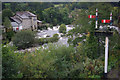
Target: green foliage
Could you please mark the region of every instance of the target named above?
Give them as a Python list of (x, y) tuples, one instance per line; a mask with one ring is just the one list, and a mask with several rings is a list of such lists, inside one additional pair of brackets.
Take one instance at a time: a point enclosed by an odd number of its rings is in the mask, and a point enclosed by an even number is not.
[(119, 58), (120, 54), (119, 55), (120, 51), (120, 47), (119, 49), (120, 45), (120, 42), (119, 44), (120, 37), (118, 32), (116, 31), (114, 32), (112, 37), (109, 37), (109, 54), (108, 67), (108, 71), (110, 71), (115, 68), (118, 69), (119, 65), (119, 61), (120, 57)]
[[(2, 45), (2, 77), (5, 78), (18, 78), (17, 76), (20, 74), (17, 72), (21, 71), (19, 70), (20, 62), (18, 58), (18, 53), (14, 53), (14, 49), (15, 50), (17, 49), (14, 47), (9, 46), (7, 47), (3, 47)], [(19, 76), (20, 79), (22, 77), (20, 76)]]
[(61, 33), (65, 34), (66, 32), (66, 25), (65, 24), (61, 24), (59, 29), (59, 33)]
[(76, 31), (80, 33), (87, 32), (88, 32), (91, 27), (91, 25), (89, 23), (90, 19), (88, 17), (89, 13), (88, 10), (81, 9), (79, 12), (79, 9), (76, 13), (76, 14), (73, 15), (77, 15), (79, 16), (75, 16), (75, 21), (73, 23), (78, 26), (75, 27), (77, 28)]
[(97, 38), (92, 34), (94, 33), (90, 33), (88, 37), (86, 39), (85, 45), (85, 49), (86, 53), (89, 58), (94, 59), (99, 57), (98, 50), (98, 44), (97, 46), (98, 42), (97, 44)]
[[(18, 53), (14, 53), (14, 49), (11, 49), (9, 46), (10, 50), (7, 48), (3, 48), (3, 53), (8, 53), (13, 55), (10, 56), (15, 58), (7, 58), (6, 54), (5, 56), (4, 54), (3, 61), (9, 61), (13, 60), (14, 64), (16, 63), (15, 67), (14, 69), (13, 64), (9, 64), (10, 67), (8, 67), (7, 71), (11, 71), (6, 73), (8, 73), (8, 74), (4, 74), (4, 76), (8, 76), (9, 75), (11, 77), (11, 73), (12, 74), (16, 73), (16, 77), (15, 75), (13, 76), (12, 77), (21, 78), (21, 77), (28, 78), (100, 78), (102, 76), (104, 65), (104, 59), (101, 59), (105, 57), (104, 56), (98, 59), (95, 59), (93, 60), (87, 57), (84, 53), (84, 49), (83, 48), (85, 47), (83, 43), (79, 44), (76, 52), (75, 49), (71, 46), (67, 47), (62, 45), (60, 46), (53, 44), (48, 44), (48, 48), (47, 49), (43, 49), (42, 46), (39, 50), (35, 50), (37, 51), (31, 53), (27, 52), (19, 54)], [(110, 60), (114, 60), (112, 59), (111, 59), (113, 56), (112, 55), (110, 59)], [(20, 73), (17, 73), (18, 71), (17, 72), (18, 68)], [(9, 69), (11, 69), (12, 67), (13, 71), (9, 70)], [(111, 66), (113, 66), (109, 64), (109, 68)], [(20, 61), (21, 62), (16, 62), (16, 61)], [(3, 73), (5, 72), (3, 69)], [(12, 73), (12, 72), (14, 71), (16, 72)], [(16, 55), (15, 57), (13, 56)], [(19, 65), (18, 67), (16, 66)], [(6, 66), (5, 69), (7, 68)], [(4, 64), (6, 64), (5, 62)], [(112, 64), (114, 64), (113, 62)], [(16, 69), (17, 67), (17, 71)], [(115, 58), (115, 55), (114, 57)], [(3, 68), (4, 70), (4, 67)]]
[(5, 21), (5, 17), (12, 17), (13, 16), (13, 12), (9, 9), (4, 9), (2, 12), (2, 17), (3, 23)]
[(78, 52), (78, 50), (75, 54), (75, 49), (71, 46), (67, 47), (63, 45), (59, 46), (54, 44), (47, 44), (48, 48), (47, 49), (43, 49), (42, 47), (38, 50), (35, 51), (30, 54), (27, 51), (26, 53), (21, 55), (20, 60), (22, 62), (20, 72), (21, 70), (21, 72), (25, 78), (57, 78), (100, 78), (100, 77), (103, 72), (103, 61), (102, 61), (99, 59), (92, 60), (87, 57), (83, 56), (84, 55)]
[(6, 28), (8, 29), (12, 27), (11, 24), (11, 22), (9, 18), (7, 17), (5, 17), (5, 20), (3, 24), (5, 27)]
[(88, 76), (88, 78), (101, 78), (101, 76), (97, 75), (91, 75), (93, 76)]
[(58, 34), (54, 34), (53, 37), (49, 38), (40, 38), (38, 42), (41, 46), (42, 45), (45, 43), (51, 43), (56, 42), (60, 39), (59, 38)]
[(49, 27), (53, 29), (53, 25), (51, 23)]
[(109, 19), (111, 11), (113, 13), (112, 17), (114, 21), (113, 20), (113, 24), (117, 24), (115, 23), (118, 19), (118, 7), (114, 7), (112, 4), (108, 3), (96, 3), (95, 5), (89, 8), (90, 15), (91, 14), (95, 15), (95, 9), (98, 8), (98, 16), (99, 14), (98, 22), (99, 24), (103, 24), (103, 25), (105, 24), (101, 23), (101, 20), (104, 19)]
[(45, 22), (50, 23), (54, 25), (65, 23), (63, 24), (70, 24), (71, 23), (73, 19), (71, 18), (69, 18), (69, 9), (67, 7), (59, 9), (60, 8), (53, 7), (49, 7), (51, 8), (44, 9), (44, 11), (42, 11), (42, 12), (44, 19)]
[[(116, 15), (118, 11), (117, 9), (112, 7), (111, 4), (107, 3), (84, 3), (73, 3), (67, 4), (65, 3), (64, 2), (62, 6), (57, 6), (56, 8), (52, 7), (45, 9), (46, 7), (44, 6), (49, 6), (51, 5), (47, 5), (43, 6), (44, 8), (39, 7), (45, 4), (49, 4), (47, 3), (20, 3), (19, 5), (16, 3), (11, 3), (18, 6), (19, 7), (20, 5), (20, 8), (16, 9), (12, 6), (11, 7), (16, 10), (23, 10), (22, 8), (26, 7), (25, 8), (25, 10), (29, 10), (36, 14), (38, 14), (40, 20), (45, 20), (43, 21), (48, 22), (54, 25), (59, 24), (63, 24), (60, 26), (65, 26), (63, 23), (67, 24), (71, 22), (71, 20), (68, 16), (70, 12), (71, 9), (72, 11), (75, 7), (78, 8), (85, 8), (83, 9), (78, 9), (80, 10), (75, 9), (72, 14), (74, 17), (74, 24), (76, 25), (75, 29), (72, 30), (67, 33), (68, 37), (71, 37), (68, 40), (69, 43), (73, 43), (75, 47), (71, 46), (67, 47), (62, 45), (60, 46), (53, 44), (48, 44), (44, 50), (41, 46), (40, 49), (30, 53), (29, 52), (25, 52), (20, 54), (16, 53), (14, 53), (14, 49), (6, 47), (3, 48), (3, 74), (4, 78), (8, 77), (13, 78), (13, 77), (20, 78), (68, 78), (101, 78), (104, 68), (104, 55), (99, 56), (98, 51), (98, 46), (97, 37), (94, 36), (94, 29), (95, 27), (93, 22), (96, 22), (92, 19), (88, 19), (88, 15), (92, 14), (93, 16), (95, 13), (95, 8), (98, 8), (99, 12), (99, 20), (100, 22), (102, 18), (109, 18), (109, 14), (111, 11), (114, 12), (113, 17), (116, 21), (117, 17), (117, 15)], [(120, 43), (119, 45), (120, 40), (119, 35), (115, 30), (113, 36), (109, 38), (109, 52), (108, 71), (109, 71), (117, 65), (120, 58), (119, 56), (120, 50)], [(22, 48), (20, 47), (25, 48), (34, 44), (34, 35), (32, 32), (22, 31), (16, 34), (13, 39), (13, 43), (18, 46), (16, 47)], [(52, 36), (54, 37), (48, 38), (40, 38), (39, 40), (39, 44), (49, 43), (56, 42), (59, 40), (58, 34), (56, 34)], [(67, 32), (66, 31), (65, 27), (60, 31), (63, 33)], [(80, 34), (84, 35), (82, 36), (84, 37), (79, 37)], [(77, 38), (73, 39), (73, 37), (74, 36)], [(82, 40), (86, 39), (86, 41)], [(102, 43), (102, 47), (104, 48)], [(94, 4), (96, 5), (91, 5)], [(86, 9), (88, 8), (89, 10)]]
[(77, 46), (79, 42), (80, 43), (83, 42), (84, 37), (78, 37), (76, 38), (72, 41), (72, 42), (74, 46)]
[(10, 42), (15, 33), (11, 28), (6, 30), (8, 31), (6, 33), (2, 33), (2, 38), (3, 36), (2, 40), (2, 43), (5, 43), (6, 45), (6, 42)]
[(58, 34), (54, 34), (53, 37), (57, 37), (58, 39), (59, 35)]
[[(21, 72), (23, 73), (24, 77), (29, 78), (27, 77), (36, 78), (52, 78), (63, 77), (67, 76), (68, 72), (67, 74), (65, 70), (69, 71), (68, 67), (69, 67), (73, 64), (69, 62), (73, 61), (72, 60), (71, 54), (72, 56), (74, 51), (73, 48), (62, 46), (53, 45), (49, 44), (49, 46), (48, 44), (49, 48), (44, 50), (41, 47), (40, 49), (36, 51), (31, 54), (27, 53), (21, 56), (22, 65)], [(72, 67), (71, 68), (72, 70)]]
[(5, 33), (6, 35), (6, 37), (10, 42), (15, 33), (11, 28), (9, 31)]
[(91, 6), (95, 4), (96, 3), (83, 2), (72, 2), (74, 3), (65, 4), (71, 9), (69, 10), (82, 9), (87, 9)]
[(19, 48), (17, 49), (23, 49), (33, 46), (33, 45), (35, 41), (35, 33), (31, 31), (27, 30), (23, 31), (19, 31), (18, 33), (16, 33), (12, 40), (14, 45), (17, 47)]
[[(38, 26), (38, 29), (43, 30), (45, 29), (46, 31), (48, 27), (48, 25), (46, 24), (44, 25)], [(51, 25), (50, 27), (52, 27)]]

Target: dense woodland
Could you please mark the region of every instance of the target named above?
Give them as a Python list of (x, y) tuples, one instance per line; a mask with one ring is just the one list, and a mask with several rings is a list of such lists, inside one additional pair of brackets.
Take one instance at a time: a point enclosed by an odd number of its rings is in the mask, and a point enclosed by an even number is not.
[[(84, 3), (80, 2), (76, 3), (77, 2), (65, 3), (52, 3), (36, 2), (27, 3), (29, 2), (26, 2), (22, 3), (3, 3), (2, 8), (3, 8), (2, 17), (3, 22), (2, 23), (5, 27), (7, 32), (2, 34), (7, 38), (3, 40), (2, 49), (2, 70), (3, 78), (101, 78), (103, 77), (104, 69), (104, 54), (105, 36), (99, 37), (94, 35), (95, 29), (95, 21), (94, 19), (90, 19), (89, 20), (88, 15), (92, 14), (95, 15), (95, 8), (98, 8), (99, 18), (98, 17), (99, 25), (109, 25), (107, 24), (102, 24), (101, 21), (103, 19), (109, 19), (110, 14), (111, 10), (113, 14), (113, 25), (120, 27), (118, 22), (119, 18), (120, 4), (118, 3)], [(65, 34), (63, 35), (67, 37), (69, 37), (68, 42), (70, 46), (68, 47), (64, 45), (63, 46), (59, 45), (52, 44), (53, 42), (57, 42), (59, 38), (57, 34), (56, 34), (51, 38), (42, 38), (38, 40), (34, 39), (34, 34), (36, 34), (36, 32), (28, 31), (21, 31), (17, 33), (15, 33), (12, 31), (9, 17), (15, 15), (16, 11), (29, 11), (37, 15), (39, 20), (40, 20), (44, 23), (50, 23), (51, 27), (57, 25), (61, 25), (61, 29), (60, 32)], [(120, 56), (120, 36), (119, 32), (113, 29), (112, 28), (113, 34), (113, 36), (109, 37), (109, 56), (108, 69), (108, 73), (112, 71), (119, 68), (120, 60), (119, 62)], [(23, 52), (25, 53), (13, 52), (19, 49), (24, 49), (26, 48), (35, 46), (37, 44), (41, 45), (45, 43), (48, 43), (48, 48), (43, 50), (42, 46), (40, 49), (33, 52)], [(75, 28), (67, 33), (63, 30), (65, 30), (64, 26), (68, 24), (72, 24)], [(11, 41), (13, 41), (14, 45), (15, 46), (5, 46)], [(29, 44), (24, 42), (21, 42), (21, 46), (17, 43), (21, 41), (19, 40), (28, 41), (29, 41)], [(83, 36), (79, 38), (79, 34), (83, 34)], [(108, 74), (108, 77), (114, 77), (116, 76), (111, 76)], [(102, 42), (98, 42), (98, 39), (102, 40), (100, 41)], [(72, 37), (75, 36), (75, 39)]]

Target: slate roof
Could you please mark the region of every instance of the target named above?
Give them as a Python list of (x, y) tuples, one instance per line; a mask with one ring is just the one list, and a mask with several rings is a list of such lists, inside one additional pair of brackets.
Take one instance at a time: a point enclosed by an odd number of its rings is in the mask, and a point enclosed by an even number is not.
[(18, 24), (15, 22), (11, 22), (11, 25), (14, 27), (18, 27)]
[(38, 23), (42, 23), (42, 21), (38, 20), (37, 21)]
[(36, 17), (36, 15), (28, 11), (23, 11), (19, 12), (16, 12), (16, 15), (20, 16), (22, 18), (27, 18), (32, 17)]
[[(26, 19), (27, 17), (29, 19), (30, 17), (36, 17), (37, 16), (30, 12), (29, 11), (19, 11), (19, 12), (16, 12), (16, 15), (12, 17), (11, 17), (12, 20), (19, 24), (22, 23), (22, 20), (20, 18), (22, 18), (22, 19)], [(18, 16), (20, 16), (18, 17)], [(19, 18), (19, 17), (21, 17)]]
[(23, 22), (18, 18), (16, 17), (18, 16), (15, 16), (10, 18), (12, 19), (16, 22), (20, 24), (21, 23)]

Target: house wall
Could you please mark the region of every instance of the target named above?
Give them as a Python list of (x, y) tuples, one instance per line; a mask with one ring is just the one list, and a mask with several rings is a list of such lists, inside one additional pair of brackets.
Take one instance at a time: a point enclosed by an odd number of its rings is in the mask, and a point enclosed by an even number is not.
[(23, 29), (29, 29), (32, 30), (30, 29), (36, 30), (38, 28), (37, 21), (37, 16), (29, 16), (29, 18), (20, 18), (22, 17), (16, 14), (16, 17), (23, 22), (19, 24), (20, 27), (21, 25)]
[(31, 19), (23, 19), (21, 24), (24, 30), (25, 29), (31, 29), (32, 24), (31, 23)]
[(37, 17), (31, 17), (31, 24), (32, 22), (31, 26), (32, 24), (33, 29), (37, 29)]

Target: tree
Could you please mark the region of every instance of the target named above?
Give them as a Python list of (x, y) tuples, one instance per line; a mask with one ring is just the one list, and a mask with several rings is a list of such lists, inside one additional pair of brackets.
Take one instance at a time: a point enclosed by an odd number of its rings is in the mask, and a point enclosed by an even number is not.
[(10, 42), (12, 37), (13, 37), (14, 33), (12, 28), (10, 19), (7, 17), (5, 17), (5, 20), (3, 24), (5, 28), (6, 34), (5, 32), (5, 36)]
[(70, 14), (69, 10), (70, 9), (66, 7), (64, 8), (58, 7), (60, 8), (54, 7), (49, 7), (51, 8), (44, 9), (42, 12), (44, 19), (44, 21), (52, 24), (55, 25), (63, 23), (66, 24), (70, 24), (72, 22), (72, 18), (69, 18), (69, 12)]
[(9, 32), (7, 30), (11, 28), (12, 26), (11, 27), (11, 22), (9, 18), (7, 17), (5, 17), (5, 20), (3, 24), (6, 29), (6, 32)]
[(4, 9), (2, 12), (2, 17), (3, 23), (5, 21), (5, 17), (9, 17), (13, 16), (13, 12), (9, 9)]
[(15, 33), (11, 28), (9, 31), (5, 33), (6, 35), (6, 37), (10, 42)]
[(98, 58), (99, 57), (98, 52), (98, 46), (97, 48), (98, 44), (97, 46), (98, 42), (97, 44), (97, 39), (93, 33), (88, 33), (87, 38), (86, 36), (85, 49), (86, 52), (85, 53), (89, 58), (94, 59)]
[(12, 26), (11, 27), (11, 22), (9, 18), (7, 17), (5, 17), (5, 20), (3, 24), (6, 28), (11, 28)]
[(24, 30), (26, 31), (21, 31), (15, 34), (15, 35), (12, 40), (14, 45), (18, 47), (18, 49), (23, 49), (33, 46), (35, 43), (35, 33), (29, 30)]
[(66, 25), (65, 24), (61, 24), (59, 30), (60, 33), (64, 33), (65, 35), (66, 31)]

